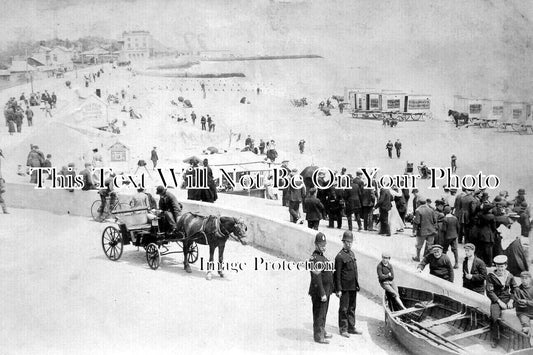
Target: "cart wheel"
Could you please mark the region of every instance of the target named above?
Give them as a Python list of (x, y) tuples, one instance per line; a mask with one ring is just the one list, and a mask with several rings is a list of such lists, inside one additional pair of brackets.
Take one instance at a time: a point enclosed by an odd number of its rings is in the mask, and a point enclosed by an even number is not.
[(95, 200), (92, 205), (91, 208), (91, 214), (93, 219), (98, 222), (102, 222), (102, 220), (99, 216), (99, 212), (98, 211), (101, 205), (101, 201), (99, 200)]
[(158, 246), (154, 243), (150, 243), (146, 248), (146, 256), (149, 267), (154, 270), (158, 269), (160, 265), (160, 254)]
[(114, 261), (119, 260), (121, 256), (123, 251), (123, 239), (121, 234), (119, 230), (112, 226), (109, 226), (104, 229), (102, 236), (102, 247), (105, 254), (109, 259)]
[(198, 257), (198, 245), (194, 242), (192, 242), (189, 246), (187, 258), (188, 262), (193, 264), (194, 263), (197, 261)]
[(420, 120), (422, 115), (418, 114), (415, 114), (411, 116), (412, 120), (414, 121), (418, 121)]

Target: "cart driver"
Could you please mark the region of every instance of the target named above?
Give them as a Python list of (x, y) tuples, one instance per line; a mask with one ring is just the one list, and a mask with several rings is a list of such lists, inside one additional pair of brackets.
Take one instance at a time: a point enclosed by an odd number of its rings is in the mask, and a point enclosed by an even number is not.
[(171, 233), (174, 234), (177, 230), (177, 222), (182, 210), (182, 205), (178, 202), (176, 197), (172, 194), (163, 186), (158, 186), (156, 190), (156, 194), (160, 195), (159, 205), (159, 209), (162, 211), (166, 221), (170, 227)]

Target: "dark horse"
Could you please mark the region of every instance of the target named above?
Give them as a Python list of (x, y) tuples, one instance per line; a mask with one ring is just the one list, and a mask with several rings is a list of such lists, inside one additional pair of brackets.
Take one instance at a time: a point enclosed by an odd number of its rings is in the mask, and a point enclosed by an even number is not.
[[(182, 215), (178, 221), (178, 230), (185, 235), (186, 238), (183, 243), (184, 261), (184, 269), (190, 274), (191, 270), (188, 259), (188, 253), (189, 247), (193, 241), (199, 244), (208, 245), (210, 254), (209, 261), (209, 265), (213, 265), (214, 253), (215, 249), (218, 248), (219, 259), (218, 272), (221, 277), (225, 277), (222, 268), (224, 250), (226, 242), (230, 236), (244, 245), (246, 245), (246, 235), (247, 227), (241, 219), (231, 217), (204, 216), (199, 215), (189, 212)], [(211, 271), (207, 271), (207, 279), (211, 280)]]
[(448, 116), (452, 116), (454, 120), (456, 127), (460, 126), (459, 125), (459, 123), (461, 120), (463, 125), (464, 125), (469, 123), (470, 119), (469, 120), (469, 115), (466, 113), (459, 113), (458, 111), (450, 110), (448, 112)]

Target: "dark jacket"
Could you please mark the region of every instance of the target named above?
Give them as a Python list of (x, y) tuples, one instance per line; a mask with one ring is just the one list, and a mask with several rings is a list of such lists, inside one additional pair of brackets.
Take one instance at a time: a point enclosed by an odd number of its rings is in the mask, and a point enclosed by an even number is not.
[(399, 196), (395, 196), (394, 199), (396, 206), (397, 209), (399, 213), (402, 213), (407, 211), (407, 201), (406, 201), (404, 196), (403, 193)]
[(313, 196), (310, 196), (305, 199), (304, 205), (304, 209), (306, 212), (306, 220), (310, 221), (314, 221), (321, 220), (324, 216), (325, 213), (323, 204), (317, 198)]
[(83, 184), (82, 190), (86, 191), (89, 190), (97, 188), (95, 187), (93, 182), (91, 172), (87, 169), (85, 169), (80, 172), (80, 176), (81, 174), (83, 178)]
[(305, 196), (306, 192), (305, 186), (302, 184), (301, 188), (296, 189), (289, 185), (288, 190), (289, 197), (289, 201), (297, 202), (301, 202), (305, 200)]
[(364, 207), (373, 207), (375, 203), (376, 199), (375, 196), (374, 188), (364, 188), (362, 189), (361, 200), (361, 205)]
[(447, 255), (443, 255), (438, 259), (435, 258), (433, 254), (429, 254), (423, 258), (418, 267), (423, 269), (428, 263), (430, 267), (430, 274), (443, 279), (449, 281), (453, 283), (454, 279), (454, 274), (452, 265), (450, 260)]
[(378, 282), (382, 283), (388, 281), (393, 281), (394, 279), (394, 271), (392, 266), (390, 263), (386, 266), (381, 262), (380, 262), (377, 267)]
[(335, 259), (335, 291), (359, 291), (358, 276), (357, 265), (355, 257), (353, 251), (349, 250), (348, 251), (343, 248), (337, 255)]
[(469, 224), (470, 224), (473, 216), (473, 214), (477, 207), (477, 200), (471, 195), (469, 194), (462, 197), (461, 196), (460, 203), (460, 213), (458, 217), (460, 223)]
[(156, 150), (152, 150), (151, 153), (151, 160), (153, 161), (157, 161), (158, 159), (159, 161), (157, 152)]
[(174, 195), (167, 191), (163, 194), (160, 195), (159, 205), (159, 209), (163, 211), (167, 211), (171, 212), (174, 216), (176, 219), (181, 213), (181, 206)]
[(415, 212), (415, 216), (413, 222), (413, 227), (417, 232), (417, 236), (428, 236), (437, 233), (436, 226), (437, 222), (435, 214), (433, 210), (425, 204), (417, 208)]
[(497, 303), (499, 299), (500, 300), (507, 304), (510, 300), (517, 286), (517, 282), (515, 280), (513, 276), (510, 272), (506, 272), (506, 277), (503, 285), (493, 271), (487, 274), (486, 285), (486, 293), (489, 298), (493, 304)]
[[(525, 288), (524, 285), (521, 285), (515, 289), (512, 296), (515, 302), (516, 314), (525, 313), (529, 315), (533, 315), (533, 287)], [(526, 301), (526, 306), (521, 306), (516, 302), (519, 300)]]
[(379, 208), (388, 211), (392, 208), (392, 196), (389, 190), (382, 188), (380, 194), (378, 201), (374, 207)]
[(473, 278), (469, 280), (464, 276), (468, 273), (467, 266), (467, 258), (464, 259), (463, 264), (463, 287), (478, 293), (484, 294), (485, 290), (485, 280), (487, 276), (487, 271), (485, 263), (478, 257), (474, 256), (474, 258), (471, 273)]
[(346, 209), (349, 213), (357, 210), (361, 208), (362, 206), (361, 202), (362, 198), (363, 183), (360, 178), (355, 178), (351, 184), (351, 188), (345, 190), (344, 198), (346, 202)]
[(460, 227), (458, 220), (454, 215), (449, 214), (445, 216), (443, 221), (442, 223), (442, 227), (443, 235), (445, 240), (452, 240), (456, 238), (458, 238)]
[[(328, 296), (333, 292), (333, 272), (325, 270), (319, 272), (311, 270), (311, 280), (309, 289), (308, 294), (313, 297), (317, 297)], [(324, 264), (329, 263), (328, 259), (319, 251), (315, 250), (311, 257), (310, 262), (312, 266), (316, 264), (314, 263), (320, 262)]]

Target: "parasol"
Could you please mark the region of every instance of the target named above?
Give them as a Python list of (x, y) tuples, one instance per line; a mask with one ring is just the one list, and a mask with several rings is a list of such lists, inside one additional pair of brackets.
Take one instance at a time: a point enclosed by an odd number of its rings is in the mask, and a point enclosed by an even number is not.
[(189, 157), (183, 160), (184, 163), (188, 163), (190, 164), (194, 162), (195, 160), (198, 164), (199, 163), (202, 161), (199, 157), (195, 156), (190, 156), (192, 157)]

